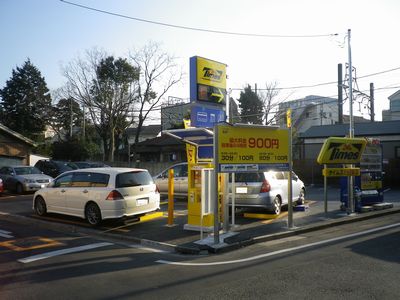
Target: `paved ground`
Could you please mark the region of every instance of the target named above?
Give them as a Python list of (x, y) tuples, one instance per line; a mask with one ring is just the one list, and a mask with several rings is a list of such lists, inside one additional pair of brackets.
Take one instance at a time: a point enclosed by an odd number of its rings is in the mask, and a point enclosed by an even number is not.
[[(166, 202), (162, 206), (163, 214), (158, 213), (155, 218), (144, 218), (140, 221), (134, 220), (128, 220), (123, 223), (112, 221), (104, 222), (101, 227), (93, 229), (84, 220), (53, 214), (43, 217), (36, 217), (31, 210), (31, 203), (32, 195), (25, 195), (21, 197), (2, 198), (0, 202), (0, 218), (22, 222), (30, 225), (34, 224), (66, 231), (79, 232), (96, 235), (103, 235), (130, 240), (142, 244), (171, 248), (183, 252), (196, 253), (200, 252), (205, 248), (197, 243), (200, 238), (200, 232), (184, 230), (184, 226), (187, 222), (187, 203), (183, 201), (175, 201), (175, 217), (173, 226), (167, 226), (167, 219), (166, 215), (167, 207)], [(282, 237), (306, 230), (312, 230), (372, 217), (381, 214), (395, 213), (400, 212), (400, 190), (390, 190), (385, 193), (385, 202), (393, 203), (393, 208), (348, 216), (346, 212), (340, 211), (339, 190), (335, 188), (328, 188), (328, 213), (324, 213), (324, 206), (323, 197), (324, 191), (322, 187), (309, 187), (307, 197), (308, 208), (304, 211), (295, 211), (293, 216), (295, 228), (289, 230), (287, 224), (287, 214), (285, 210), (277, 219), (251, 218), (252, 214), (262, 212), (251, 210), (239, 210), (235, 215), (235, 227), (231, 226), (229, 232), (239, 233), (229, 237), (222, 244), (222, 240), (226, 235), (221, 232), (221, 245), (210, 250), (215, 251), (232, 247), (240, 247), (249, 243)], [(213, 244), (213, 241), (205, 244)], [(209, 234), (205, 233), (203, 238)]]

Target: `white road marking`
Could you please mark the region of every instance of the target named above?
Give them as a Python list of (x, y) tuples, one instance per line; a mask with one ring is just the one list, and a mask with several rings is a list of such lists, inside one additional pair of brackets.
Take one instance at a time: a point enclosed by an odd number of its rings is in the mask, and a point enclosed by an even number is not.
[(133, 245), (129, 245), (129, 247), (138, 249), (152, 252), (161, 253), (167, 253), (167, 251), (159, 249), (147, 247), (139, 246), (141, 245), (137, 245), (131, 244)]
[(352, 238), (368, 234), (373, 233), (400, 226), (400, 222), (395, 224), (385, 226), (364, 231), (347, 235), (326, 240), (312, 243), (295, 247), (280, 250), (251, 257), (240, 259), (227, 261), (223, 261), (204, 263), (194, 263), (178, 262), (163, 260), (157, 260), (156, 262), (158, 263), (174, 265), (187, 266), (209, 266), (224, 265), (240, 263), (257, 260), (258, 259), (269, 257), (281, 254), (299, 250), (306, 248), (317, 246), (346, 239)]
[(13, 233), (5, 230), (0, 230), (0, 237), (9, 238), (14, 238), (13, 234), (12, 236), (11, 234)]
[(83, 246), (76, 247), (58, 250), (40, 254), (21, 259), (18, 260), (19, 262), (24, 263), (29, 263), (35, 261), (44, 259), (60, 255), (66, 254), (83, 251), (97, 248), (107, 246), (114, 245), (113, 243), (103, 242), (104, 243), (99, 243), (91, 244)]

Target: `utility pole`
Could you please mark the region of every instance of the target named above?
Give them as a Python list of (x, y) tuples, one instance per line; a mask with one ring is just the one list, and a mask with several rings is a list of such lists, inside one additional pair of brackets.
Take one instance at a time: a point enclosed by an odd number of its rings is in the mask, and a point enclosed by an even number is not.
[(343, 124), (343, 81), (342, 68), (342, 64), (338, 64), (338, 124)]
[[(351, 45), (351, 29), (348, 29), (348, 49), (349, 71), (349, 138), (354, 138), (354, 130), (353, 109), (353, 85), (352, 68)], [(348, 210), (349, 215), (354, 213), (354, 193), (353, 189), (354, 183), (354, 176), (349, 176), (348, 183), (348, 206), (349, 212)], [(351, 169), (354, 165), (350, 165)]]
[(374, 83), (370, 83), (370, 112), (371, 122), (374, 122), (375, 121), (374, 104)]

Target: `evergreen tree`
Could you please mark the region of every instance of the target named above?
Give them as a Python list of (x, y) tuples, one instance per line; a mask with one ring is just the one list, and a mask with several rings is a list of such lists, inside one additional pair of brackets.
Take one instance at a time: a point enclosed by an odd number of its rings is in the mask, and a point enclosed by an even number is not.
[(28, 59), (22, 67), (18, 67), (12, 71), (12, 77), (6, 82), (6, 86), (0, 91), (0, 95), (2, 99), (1, 108), (2, 112), (0, 121), (5, 125), (13, 130), (34, 140), (38, 141), (44, 132), (50, 114), (51, 104), (51, 97), (44, 78), (39, 70)]
[(263, 124), (263, 104), (262, 102), (256, 93), (252, 91), (250, 86), (248, 86), (240, 93), (240, 97), (238, 100), (241, 111), (241, 122), (251, 124)]
[(50, 122), (50, 125), (57, 134), (60, 140), (68, 139), (70, 136), (71, 124), (72, 120), (72, 127), (82, 127), (83, 121), (83, 112), (80, 107), (78, 103), (71, 98), (67, 99), (63, 98), (58, 101), (58, 103), (52, 109), (52, 114)]

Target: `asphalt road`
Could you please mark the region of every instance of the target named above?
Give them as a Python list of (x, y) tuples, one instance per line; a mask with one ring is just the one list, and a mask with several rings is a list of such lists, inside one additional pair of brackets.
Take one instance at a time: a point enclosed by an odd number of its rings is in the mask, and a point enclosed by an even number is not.
[(0, 221), (0, 299), (193, 299), (364, 299), (398, 299), (400, 295), (399, 275), (400, 251), (400, 214), (395, 214), (356, 223), (334, 227), (289, 238), (256, 244), (236, 251), (218, 255), (192, 256), (163, 252), (113, 240), (99, 240), (89, 236), (66, 234)]

